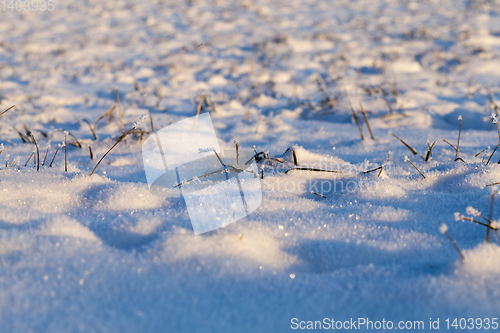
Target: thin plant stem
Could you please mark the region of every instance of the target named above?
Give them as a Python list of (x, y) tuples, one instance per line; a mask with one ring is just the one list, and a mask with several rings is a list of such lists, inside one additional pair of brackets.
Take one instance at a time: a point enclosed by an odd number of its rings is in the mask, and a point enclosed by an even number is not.
[(52, 167), (54, 161), (58, 152), (61, 147), (62, 146), (59, 146), (56, 151), (50, 164), (49, 167)]
[(361, 103), (360, 105), (361, 109), (361, 113), (362, 113), (364, 118), (372, 140), (375, 140), (375, 138), (371, 129), (368, 119), (367, 115)]
[(65, 154), (65, 172), (68, 172), (67, 165), (67, 136), (65, 132), (65, 142), (64, 146)]
[(354, 110), (351, 104), (350, 105), (351, 111), (353, 119), (354, 119), (359, 131), (361, 138), (361, 140), (364, 140), (364, 135), (362, 130), (361, 125), (355, 111)]
[(7, 109), (1, 113), (0, 112), (0, 116), (1, 116), (6, 113), (10, 110), (14, 108), (16, 106), (14, 105), (13, 105)]
[(37, 155), (37, 171), (39, 171), (40, 167), (40, 159), (39, 148), (35, 138), (32, 132), (31, 135), (31, 136), (33, 140), (36, 147)]
[(197, 108), (197, 112), (195, 118), (195, 120), (193, 126), (192, 131), (194, 131), (196, 126), (197, 122), (201, 109), (203, 101), (205, 97), (203, 94), (200, 98), (199, 103)]
[[(489, 225), (491, 225), (492, 216), (493, 212), (495, 196), (495, 192), (497, 191), (492, 191), (491, 196), (490, 206), (489, 217)], [(490, 229), (488, 228), (486, 232), (486, 236), (485, 243), (489, 244), (490, 233)]]
[(448, 239), (451, 243), (457, 252), (460, 256), (462, 260), (465, 260), (465, 258), (462, 252), (454, 240), (448, 232), (446, 230), (445, 234)]
[(121, 106), (120, 102), (118, 89), (116, 89), (116, 96), (117, 104), (119, 115), (120, 123), (122, 134), (126, 133), (125, 132), (123, 120), (122, 109), (121, 111)]
[(424, 179), (426, 178), (424, 174), (408, 159), (406, 161), (410, 163), (420, 174)]
[(25, 164), (25, 168), (29, 162), (30, 161), (32, 156), (34, 156), (34, 152), (32, 152), (32, 153), (29, 157)]
[(93, 170), (90, 175), (91, 176), (94, 174), (97, 168), (105, 157), (110, 153), (112, 149), (116, 147), (126, 136), (136, 129), (137, 125), (130, 130), (119, 138), (115, 144), (104, 154), (98, 162)]

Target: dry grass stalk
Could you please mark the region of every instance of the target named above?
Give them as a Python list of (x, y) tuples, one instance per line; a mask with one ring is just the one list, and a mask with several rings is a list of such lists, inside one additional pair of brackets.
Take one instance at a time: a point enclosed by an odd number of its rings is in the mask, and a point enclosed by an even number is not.
[(235, 140), (236, 157), (236, 163), (238, 166), (239, 162), (239, 144), (237, 140)]
[(392, 114), (393, 114), (394, 111), (387, 97), (387, 93), (385, 91), (381, 86), (380, 89), (380, 90), (382, 94), (384, 100), (389, 110), (389, 113)]
[(381, 171), (382, 173), (383, 167), (384, 166), (379, 166), (379, 167), (362, 172), (365, 174), (370, 173), (375, 171), (380, 170), (379, 174), (378, 175), (379, 178)]
[[(494, 189), (491, 193), (490, 209), (489, 213), (489, 217), (488, 222), (490, 226), (491, 224), (492, 218), (494, 205), (495, 195), (496, 190)], [(490, 229), (488, 228), (486, 232), (486, 236), (485, 243), (489, 244), (490, 233)]]
[(490, 156), (487, 162), (486, 161), (486, 165), (488, 165), (492, 157), (496, 151), (500, 146), (500, 144), (498, 144), (493, 151)]
[(311, 191), (311, 193), (326, 199), (327, 197), (321, 194), (317, 193), (313, 191)]
[(122, 141), (144, 121), (145, 117), (144, 116), (140, 118), (138, 122), (136, 122), (132, 128), (133, 129), (131, 129), (120, 137), (114, 145), (103, 155), (94, 168), (90, 175), (91, 176), (94, 174), (97, 168), (105, 157)]
[(457, 142), (456, 151), (456, 158), (455, 160), (459, 159), (459, 147), (461, 134), (462, 122), (462, 116), (459, 116), (458, 119), (460, 121), (459, 130), (458, 138)]
[(363, 104), (360, 104), (361, 112), (362, 113), (368, 129), (371, 137), (374, 141), (375, 139), (375, 138), (372, 131), (368, 120), (367, 115), (362, 105)]
[(384, 167), (382, 166), (379, 173), (378, 173), (377, 177), (380, 177), (384, 169)]
[(49, 150), (51, 146), (50, 145), (50, 141), (47, 147), (46, 153), (43, 161), (42, 166), (44, 166), (48, 155)]
[[(487, 228), (495, 231), (499, 230), (497, 228), (493, 227), (489, 224), (488, 224), (481, 222), (469, 217), (462, 216), (461, 218), (462, 220), (471, 222), (487, 227)], [(490, 223), (492, 222), (487, 219), (484, 220), (486, 220)]]
[(193, 126), (192, 131), (194, 131), (196, 126), (199, 115), (201, 110), (202, 104), (205, 98), (205, 95), (202, 95), (200, 98), (195, 119)]
[(36, 153), (32, 152), (25, 164), (25, 168), (29, 162), (30, 161), (32, 156), (34, 156), (34, 154)]
[(13, 105), (7, 109), (1, 113), (0, 112), (0, 116), (1, 116), (7, 112), (15, 107), (15, 105)]
[(410, 163), (420, 174), (424, 179), (426, 178), (424, 174), (411, 162), (407, 156), (405, 156), (405, 161)]
[(107, 116), (108, 116), (108, 122), (112, 121), (111, 120), (112, 114), (113, 112), (116, 108), (116, 106), (113, 106), (105, 113), (98, 118), (97, 119), (94, 123), (94, 131), (96, 131), (98, 122)]
[(444, 224), (443, 224), (440, 229), (443, 234), (445, 234), (445, 235), (453, 246), (459, 255), (461, 257), (462, 261), (466, 259), (465, 258), (462, 252), (454, 240), (448, 232), (447, 229), (449, 228)]
[(415, 149), (408, 145), (407, 143), (397, 136), (393, 134), (391, 135), (394, 136), (396, 138), (404, 145), (414, 154), (412, 155), (417, 155), (418, 153)]
[(296, 170), (297, 171), (309, 171), (320, 172), (337, 173), (344, 173), (343, 171), (329, 170), (313, 168), (292, 168), (286, 171), (285, 172), (286, 175), (288, 172)]
[(82, 121), (86, 123), (88, 126), (94, 138), (94, 140), (97, 140), (98, 139), (94, 129), (90, 123), (87, 119), (82, 119)]
[(324, 108), (326, 100), (326, 86), (324, 81), (320, 75), (318, 75), (317, 81), (319, 88), (320, 89), (322, 94), (321, 103), (321, 108)]
[(59, 150), (60, 150), (61, 146), (62, 145), (59, 145), (55, 153), (49, 166), (50, 167), (52, 167), (53, 164)]
[(40, 169), (40, 159), (39, 148), (35, 138), (33, 134), (34, 133), (30, 133), (36, 147), (37, 155), (37, 171), (41, 170)]
[(150, 119), (151, 132), (154, 132), (154, 126), (152, 114), (150, 107), (148, 106), (149, 117)]
[(65, 158), (65, 172), (68, 172), (67, 165), (67, 132), (65, 132), (64, 146)]
[(364, 140), (364, 135), (362, 130), (361, 125), (355, 111), (354, 110), (351, 104), (352, 103), (349, 103), (350, 105), (352, 116), (352, 117), (355, 121), (359, 131), (361, 138), (361, 140)]
[(117, 88), (116, 92), (117, 108), (118, 106), (119, 117), (122, 134), (126, 133), (125, 132), (123, 120), (122, 109), (121, 111), (121, 106), (120, 102), (118, 89)]
[[(209, 103), (211, 107), (215, 114), (216, 112), (217, 114), (217, 110), (214, 102), (213, 101), (212, 97), (209, 94), (208, 99)], [(205, 99), (205, 102), (207, 102), (207, 99)]]
[(94, 157), (92, 149), (90, 145), (88, 146), (89, 148), (90, 159), (93, 160)]
[(474, 155), (474, 157), (477, 157), (482, 153), (489, 149), (490, 148), (486, 148), (482, 150), (481, 151)]
[(298, 163), (296, 153), (294, 149), (292, 152), (294, 164), (296, 166), (298, 166)]

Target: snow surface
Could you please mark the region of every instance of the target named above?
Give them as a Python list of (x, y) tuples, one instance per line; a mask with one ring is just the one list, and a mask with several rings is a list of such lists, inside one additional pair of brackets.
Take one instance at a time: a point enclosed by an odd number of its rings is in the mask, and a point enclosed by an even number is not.
[[(492, 187), (484, 186), (500, 181), (499, 152), (485, 165), (499, 138), (492, 114), (500, 113), (500, 0), (356, 1), (275, 0), (207, 1), (56, 0), (54, 12), (0, 12), (0, 113), (15, 103), (16, 107), (0, 117), (0, 138), (3, 148), (0, 159), (0, 332), (291, 332), (291, 319), (313, 320), (367, 317), (373, 320), (428, 320), (452, 318), (498, 318), (500, 306), (499, 232), (491, 231), (490, 245), (484, 245), (486, 227), (466, 221), (454, 221), (454, 213), (480, 212), (488, 218)], [(210, 112), (221, 149), (233, 149), (237, 139), (241, 148), (263, 150), (284, 163), (259, 161), (264, 170), (262, 206), (249, 216), (224, 228), (195, 237), (183, 201), (179, 198), (160, 199), (149, 192), (142, 161), (140, 133), (131, 134), (106, 157), (91, 178), (93, 166), (123, 133), (117, 110), (97, 123), (95, 140), (88, 126), (115, 105), (118, 88), (125, 132), (150, 108), (156, 130), (195, 114), (201, 94), (210, 96), (202, 112)], [(32, 159), (24, 166), (35, 145), (23, 142), (17, 130), (26, 136), (25, 126), (36, 136), (42, 162), (47, 148), (51, 144), (46, 164), (38, 173)], [(48, 167), (57, 147), (64, 143), (64, 130), (78, 138), (83, 148), (67, 145), (68, 172), (64, 172), (64, 147), (60, 149), (52, 168)], [(362, 115), (358, 114), (366, 140), (361, 140), (349, 106), (358, 111), (362, 102), (376, 140), (371, 139)], [(463, 162), (455, 161), (456, 151), (441, 140), (432, 149), (432, 160), (423, 161), (428, 145), (441, 138), (456, 146), (460, 121), (462, 129), (459, 150)], [(327, 168), (345, 173), (286, 171), (294, 166), (290, 148), (295, 149), (299, 167)], [(444, 223), (466, 257), (463, 262), (440, 228)], [(398, 136), (419, 152), (415, 156), (391, 134)], [(142, 131), (151, 131), (149, 118), (140, 125)], [(493, 219), (498, 220), (500, 197), (495, 203)], [(425, 179), (404, 159), (405, 155), (425, 175)], [(381, 172), (362, 173), (382, 165)], [(89, 159), (89, 144), (97, 157)]]

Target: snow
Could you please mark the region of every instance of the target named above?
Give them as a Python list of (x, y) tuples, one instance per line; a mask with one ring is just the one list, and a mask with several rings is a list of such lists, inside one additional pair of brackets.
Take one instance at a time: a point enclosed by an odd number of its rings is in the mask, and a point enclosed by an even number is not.
[[(500, 140), (495, 123), (500, 113), (500, 2), (496, 1), (413, 1), (369, 0), (324, 2), (313, 0), (281, 1), (135, 1), (60, 0), (53, 12), (2, 11), (0, 23), (0, 113), (15, 103), (16, 107), (0, 117), (0, 325), (5, 332), (289, 332), (292, 318), (313, 320), (367, 317), (373, 320), (422, 320), (427, 324), (429, 318), (495, 318), (500, 298), (499, 231), (490, 230), (490, 244), (485, 244), (486, 228), (475, 223), (461, 223), (463, 214), (489, 216), (492, 185), (500, 181), (499, 150), (490, 157)], [(220, 151), (238, 149), (268, 152), (273, 161), (259, 160), (256, 170), (263, 170), (262, 203), (250, 216), (208, 233), (195, 236), (183, 198), (160, 198), (149, 191), (142, 144), (152, 142), (149, 109), (156, 131), (195, 115), (201, 95), (206, 95), (197, 128), (210, 116), (218, 140), (203, 143)], [(94, 123), (115, 105), (118, 90), (125, 129), (138, 128), (115, 147), (90, 177), (95, 164), (122, 135), (118, 110)], [(375, 138), (371, 139), (362, 113), (356, 113), (365, 137), (362, 141), (350, 108), (359, 111), (362, 103)], [(290, 148), (296, 152), (298, 166), (342, 173), (287, 171), (295, 166)], [(25, 163), (36, 148), (27, 132), (32, 132), (40, 148), (40, 172), (33, 157)], [(498, 229), (500, 197), (495, 199), (492, 226)], [(452, 236), (465, 255), (463, 262), (443, 232)], [(414, 154), (390, 134), (394, 133), (419, 153)], [(434, 141), (431, 159), (424, 161), (425, 152)], [(68, 172), (64, 171), (66, 131)], [(61, 148), (49, 168), (59, 142)], [(423, 178), (406, 159), (424, 174)], [(90, 160), (89, 145), (95, 156)]]

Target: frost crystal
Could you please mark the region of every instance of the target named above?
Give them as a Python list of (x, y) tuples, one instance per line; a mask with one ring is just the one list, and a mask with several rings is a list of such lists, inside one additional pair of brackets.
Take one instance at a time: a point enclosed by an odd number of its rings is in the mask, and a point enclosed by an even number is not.
[(408, 156), (405, 155), (404, 160), (404, 162), (408, 162), (409, 160)]
[(477, 217), (481, 215), (481, 213), (476, 209), (470, 206), (466, 209), (467, 214), (472, 215)]
[(497, 124), (498, 121), (497, 116), (495, 113), (492, 113), (490, 116), (491, 119), (494, 124)]
[(458, 117), (459, 122), (460, 121), (462, 121), (462, 117), (460, 114)]
[(148, 115), (144, 115), (140, 117), (134, 124), (134, 128), (137, 128), (139, 126), (146, 120), (147, 116)]
[(443, 223), (439, 228), (440, 232), (443, 234), (445, 234), (447, 232), (448, 228), (448, 226), (447, 225)]
[(461, 220), (461, 216), (460, 213), (456, 212), (455, 211), (454, 216), (455, 221), (459, 221)]

